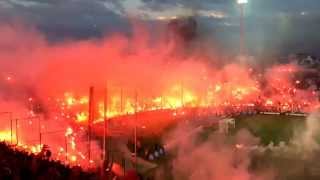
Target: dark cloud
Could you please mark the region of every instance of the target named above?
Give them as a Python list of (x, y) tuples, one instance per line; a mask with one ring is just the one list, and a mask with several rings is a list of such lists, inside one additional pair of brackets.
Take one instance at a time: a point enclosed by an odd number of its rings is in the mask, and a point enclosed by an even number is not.
[(232, 0), (140, 0), (145, 3), (144, 4), (143, 8), (145, 9), (160, 10), (165, 10), (173, 7), (178, 6), (186, 8), (189, 8), (197, 10), (206, 9), (218, 9), (216, 8), (222, 9), (226, 9), (230, 8), (230, 4), (231, 6), (233, 2)]
[[(249, 2), (246, 6), (252, 15), (267, 15), (271, 16), (275, 13), (285, 13), (292, 14), (303, 11), (307, 11), (315, 13), (319, 12), (319, 8), (320, 2), (319, 0), (249, 0)], [(228, 11), (229, 14), (235, 14), (237, 4), (236, 3), (237, 0), (141, 0), (144, 4), (143, 8), (145, 9), (156, 10), (160, 11), (179, 6), (187, 8), (192, 8), (196, 10), (217, 9), (224, 11)]]
[(98, 36), (104, 33), (125, 30), (124, 26), (127, 26), (127, 20), (110, 8), (111, 7), (115, 8), (120, 12), (123, 8), (120, 2), (116, 0), (37, 0), (14, 0), (16, 1), (9, 0), (5, 0), (5, 2), (11, 6), (0, 6), (0, 21), (4, 22), (17, 21), (22, 21), (26, 24), (30, 24), (38, 28), (48, 35), (49, 39), (78, 38), (82, 38), (94, 36)]
[(263, 10), (269, 12), (295, 12), (303, 10), (305, 10), (317, 12), (319, 8), (320, 2), (317, 0), (252, 0), (252, 2), (249, 2), (253, 5), (251, 6), (257, 8), (257, 10)]
[[(0, 0), (0, 22), (5, 22), (9, 23), (18, 20), (35, 26), (42, 31), (47, 34), (50, 39), (81, 38), (96, 37), (108, 32), (125, 32), (129, 31), (129, 27), (124, 5), (131, 5), (130, 0), (126, 0), (127, 3), (123, 3), (125, 0)], [(319, 46), (320, 38), (316, 37), (320, 27), (320, 14), (318, 10), (320, 4), (320, 0), (250, 0), (245, 9), (246, 15), (246, 25), (248, 48), (254, 53), (267, 52), (271, 50), (278, 51), (316, 51), (314, 48)], [(226, 14), (226, 18), (219, 19), (204, 17), (198, 17), (200, 23), (200, 27), (206, 26), (205, 30), (226, 49), (237, 49), (239, 38), (239, 11), (237, 7), (236, 0), (140, 0), (142, 3), (142, 12), (151, 17), (153, 12), (164, 13), (169, 9), (173, 10), (178, 7), (181, 8), (191, 9), (195, 11), (208, 10), (220, 11)]]

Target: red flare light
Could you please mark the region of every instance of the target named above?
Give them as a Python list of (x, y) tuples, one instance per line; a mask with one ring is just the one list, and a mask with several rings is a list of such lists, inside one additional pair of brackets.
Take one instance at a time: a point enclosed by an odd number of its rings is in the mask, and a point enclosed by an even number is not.
[[(295, 79), (294, 74), (303, 70), (295, 65), (282, 65), (272, 66), (261, 71), (257, 68), (240, 65), (236, 63), (218, 66), (214, 65), (217, 55), (210, 52), (206, 52), (201, 48), (188, 52), (175, 40), (160, 38), (155, 40), (148, 35), (148, 31), (140, 27), (133, 27), (134, 32), (132, 36), (116, 35), (97, 40), (89, 40), (52, 44), (46, 42), (42, 36), (34, 32), (15, 31), (12, 27), (0, 27), (0, 34), (6, 38), (4, 45), (9, 42), (15, 51), (13, 54), (0, 52), (0, 59), (7, 59), (6, 63), (0, 61), (0, 70), (5, 73), (0, 82), (0, 86), (4, 85), (4, 91), (0, 91), (6, 99), (0, 103), (1, 107), (9, 109), (20, 118), (17, 127), (18, 131), (19, 143), (27, 146), (33, 152), (38, 152), (40, 147), (47, 142), (54, 151), (54, 158), (75, 164), (95, 164), (100, 157), (89, 159), (85, 151), (87, 142), (86, 138), (88, 119), (92, 120), (92, 131), (98, 136), (102, 136), (102, 123), (107, 117), (107, 122), (112, 122), (115, 127), (121, 128), (121, 132), (111, 129), (108, 135), (129, 135), (134, 126), (139, 127), (139, 131), (146, 133), (156, 133), (164, 129), (172, 122), (185, 119), (196, 119), (197, 115), (226, 115), (250, 111), (309, 112), (319, 105), (319, 93), (314, 89), (299, 89), (305, 81)], [(96, 91), (92, 100), (93, 112), (88, 112), (90, 103), (88, 90), (90, 86), (94, 86)], [(0, 139), (8, 140), (8, 129), (7, 125), (1, 125)], [(42, 115), (42, 120), (31, 119), (23, 120), (19, 117)], [(11, 107), (7, 100), (14, 101)], [(21, 59), (29, 60), (22, 63)], [(15, 77), (7, 76), (12, 73)], [(14, 79), (14, 83), (7, 82)], [(96, 149), (101, 149), (95, 144)], [(16, 33), (7, 33), (12, 31)]]

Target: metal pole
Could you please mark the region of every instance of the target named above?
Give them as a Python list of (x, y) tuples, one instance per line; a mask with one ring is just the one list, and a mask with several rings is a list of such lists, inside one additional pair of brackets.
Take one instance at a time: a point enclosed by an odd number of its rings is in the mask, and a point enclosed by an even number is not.
[(67, 163), (68, 159), (68, 138), (69, 137), (65, 136), (65, 160)]
[(15, 126), (16, 132), (16, 144), (18, 145), (19, 144), (18, 135), (18, 119), (15, 119), (16, 127)]
[(93, 98), (94, 94), (94, 87), (90, 87), (89, 94), (90, 92), (89, 103), (89, 112), (88, 129), (88, 156), (90, 162), (91, 159), (91, 128), (94, 117), (94, 96)]
[(123, 111), (123, 89), (121, 86), (120, 95), (120, 112), (122, 115)]
[(11, 144), (13, 144), (13, 124), (12, 113), (11, 112), (9, 113), (10, 119), (10, 126), (11, 140)]
[(124, 157), (122, 160), (123, 171), (125, 175), (126, 172), (126, 161)]
[(41, 148), (42, 139), (41, 130), (41, 118), (42, 117), (38, 116), (38, 128), (39, 138), (39, 142)]
[(245, 34), (244, 19), (244, 4), (240, 4), (240, 54), (243, 55), (244, 55), (245, 51), (245, 46), (244, 48), (245, 40)]
[(138, 95), (136, 91), (135, 96), (135, 116), (134, 131), (134, 146), (135, 162), (135, 166), (137, 172), (137, 120), (138, 116), (137, 118), (138, 108)]
[(107, 115), (108, 117), (107, 111), (108, 113), (108, 84), (105, 90), (104, 103), (104, 115), (103, 113), (104, 118), (104, 122), (103, 137), (103, 153), (104, 151), (103, 156), (104, 154), (103, 159), (104, 160), (106, 160), (106, 151), (107, 135), (108, 122), (108, 118)]
[(104, 130), (103, 147), (103, 164), (105, 163), (107, 154), (106, 151), (107, 153), (107, 147), (106, 149), (107, 143), (107, 130), (108, 126), (107, 122), (108, 118), (107, 120), (108, 103), (108, 85), (105, 90), (104, 105)]
[(40, 141), (39, 139), (40, 143), (41, 144), (39, 144), (41, 149), (42, 145), (41, 147), (42, 139), (42, 133), (40, 131), (39, 136)]

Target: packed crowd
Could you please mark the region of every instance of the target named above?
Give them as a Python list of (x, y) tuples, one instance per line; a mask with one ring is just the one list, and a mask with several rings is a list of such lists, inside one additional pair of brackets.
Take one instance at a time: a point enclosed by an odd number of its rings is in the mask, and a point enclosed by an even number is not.
[(61, 162), (52, 160), (50, 158), (51, 154), (50, 151), (43, 152), (36, 155), (22, 150), (19, 150), (1, 141), (0, 146), (0, 180), (28, 180), (32, 179), (37, 180), (47, 180), (64, 179), (69, 180), (73, 179), (82, 180), (94, 180), (99, 178), (98, 173), (90, 172), (86, 172), (80, 167), (70, 167), (62, 164)]
[(143, 178), (135, 173), (136, 172), (130, 171), (126, 172), (125, 176), (121, 177), (117, 177), (114, 173), (110, 172), (105, 174), (105, 176), (101, 176), (101, 171), (97, 169), (91, 171), (85, 170), (78, 166), (71, 167), (61, 163), (63, 162), (52, 160), (51, 157), (51, 153), (48, 149), (44, 148), (40, 153), (36, 154), (31, 153), (14, 147), (4, 142), (0, 142), (0, 180), (99, 180), (103, 179), (122, 180), (138, 180)]

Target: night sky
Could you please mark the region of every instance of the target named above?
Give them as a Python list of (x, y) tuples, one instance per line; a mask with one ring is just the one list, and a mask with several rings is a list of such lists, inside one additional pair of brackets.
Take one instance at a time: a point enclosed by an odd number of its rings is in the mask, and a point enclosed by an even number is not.
[[(226, 51), (234, 51), (238, 45), (239, 39), (239, 8), (235, 0), (0, 0), (0, 21), (4, 23), (21, 22), (28, 26), (34, 26), (47, 35), (49, 41), (59, 41), (66, 38), (83, 39), (95, 37), (114, 32), (128, 32), (129, 22), (128, 17), (135, 17), (147, 23), (162, 22), (173, 17), (186, 16), (194, 16), (198, 19), (201, 30), (207, 36), (212, 38), (212, 42)], [(307, 52), (319, 54), (318, 49), (320, 46), (320, 37), (319, 33), (320, 27), (320, 0), (250, 0), (245, 8), (246, 34), (248, 48), (251, 54), (279, 53), (284, 54), (302, 52)]]

